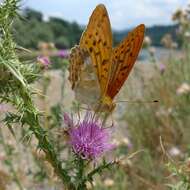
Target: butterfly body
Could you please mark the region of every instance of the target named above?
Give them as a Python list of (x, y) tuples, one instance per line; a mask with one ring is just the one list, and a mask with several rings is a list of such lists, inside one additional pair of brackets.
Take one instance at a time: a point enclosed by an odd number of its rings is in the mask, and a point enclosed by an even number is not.
[(86, 104), (93, 109), (99, 111), (106, 111), (111, 112), (115, 107), (114, 98), (121, 88), (126, 80), (136, 60), (142, 44), (144, 36), (145, 26), (142, 24), (138, 26), (132, 31), (128, 35), (117, 47), (113, 48), (112, 45), (112, 35), (110, 23), (107, 11), (104, 5), (101, 4), (96, 7), (91, 16), (88, 24), (86, 29), (83, 33), (78, 46), (76, 46), (71, 50), (70, 61), (70, 66), (69, 70), (70, 72), (69, 79), (71, 83), (77, 99), (82, 103)]
[(111, 112), (113, 111), (116, 105), (113, 101), (113, 99), (112, 99), (107, 95), (103, 95), (105, 96), (102, 96), (99, 102), (100, 102), (99, 105), (96, 106), (96, 110), (98, 111)]

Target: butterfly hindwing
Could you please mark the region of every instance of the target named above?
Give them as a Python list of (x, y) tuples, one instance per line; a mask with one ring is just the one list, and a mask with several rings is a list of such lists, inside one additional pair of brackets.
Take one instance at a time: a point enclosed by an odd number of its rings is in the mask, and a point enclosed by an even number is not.
[(133, 31), (129, 32), (128, 36), (115, 48), (113, 49), (112, 60), (112, 64), (109, 82), (106, 94), (112, 99), (114, 98), (116, 94), (117, 94), (127, 78), (136, 60), (142, 44), (144, 37), (145, 27), (142, 23), (141, 25), (137, 26)]
[(86, 29), (82, 35), (81, 39), (80, 40), (80, 47), (88, 51), (89, 54), (92, 60), (92, 62), (96, 70), (101, 89), (101, 93), (104, 94), (107, 88), (108, 84), (110, 68), (110, 59), (112, 51), (112, 35), (110, 23), (107, 11), (104, 5), (101, 4), (96, 7), (91, 16), (89, 20), (89, 22)]
[(83, 52), (79, 46), (76, 46), (72, 48), (71, 51), (69, 58), (70, 65), (69, 66), (69, 78), (68, 78), (71, 83), (72, 89), (74, 89), (77, 82), (78, 82), (81, 70), (81, 68), (84, 63), (84, 57)]

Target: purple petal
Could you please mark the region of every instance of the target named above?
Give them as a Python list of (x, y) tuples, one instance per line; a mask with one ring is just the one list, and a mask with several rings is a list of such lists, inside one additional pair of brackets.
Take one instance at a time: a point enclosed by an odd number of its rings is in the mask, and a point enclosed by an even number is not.
[[(97, 158), (107, 151), (112, 150), (115, 146), (110, 143), (110, 129), (106, 128), (107, 129), (102, 128), (101, 124), (98, 123), (101, 123), (96, 120), (97, 121), (94, 121), (92, 115), (88, 112), (85, 116), (83, 121), (77, 126), (73, 126), (73, 128), (71, 128), (69, 132), (70, 136), (70, 143), (72, 146), (75, 153), (79, 155), (84, 159), (90, 159), (88, 158), (95, 159)], [(68, 120), (68, 118), (65, 119)]]

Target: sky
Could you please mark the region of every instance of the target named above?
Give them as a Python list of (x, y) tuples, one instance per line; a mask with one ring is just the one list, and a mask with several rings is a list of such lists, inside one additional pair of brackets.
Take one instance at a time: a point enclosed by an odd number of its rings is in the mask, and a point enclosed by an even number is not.
[(97, 4), (102, 3), (106, 6), (110, 19), (112, 27), (116, 30), (121, 30), (130, 28), (135, 26), (143, 22), (146, 26), (158, 25), (163, 24), (172, 24), (171, 17), (172, 13), (174, 13), (176, 9), (181, 8), (185, 8), (190, 1), (190, 0), (40, 0), (23, 0), (22, 3), (22, 7), (29, 7), (42, 12), (45, 16), (45, 20), (50, 16), (54, 16), (62, 18), (69, 21), (75, 21), (81, 25), (85, 25), (88, 23), (88, 19)]

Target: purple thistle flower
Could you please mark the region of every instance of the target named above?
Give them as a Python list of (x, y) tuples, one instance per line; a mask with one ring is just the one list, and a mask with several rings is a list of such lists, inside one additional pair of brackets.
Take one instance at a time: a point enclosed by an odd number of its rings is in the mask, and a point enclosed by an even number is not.
[[(77, 123), (79, 124), (74, 125), (69, 129), (70, 143), (75, 153), (82, 157), (84, 159), (95, 159), (99, 157), (104, 153), (111, 150), (115, 147), (114, 145), (110, 143), (110, 128), (103, 128), (99, 121), (94, 119), (93, 118), (91, 113), (87, 112), (82, 122)], [(65, 121), (66, 125), (71, 119), (68, 120), (68, 114)]]
[(37, 59), (38, 62), (46, 68), (51, 64), (50, 59), (49, 61), (49, 57), (45, 56), (38, 56)]
[(61, 50), (59, 50), (57, 54), (57, 56), (61, 57), (62, 58), (66, 58), (67, 56), (67, 51), (63, 49)]
[(159, 64), (159, 69), (161, 74), (165, 74), (164, 73), (166, 69), (166, 65), (162, 63)]

